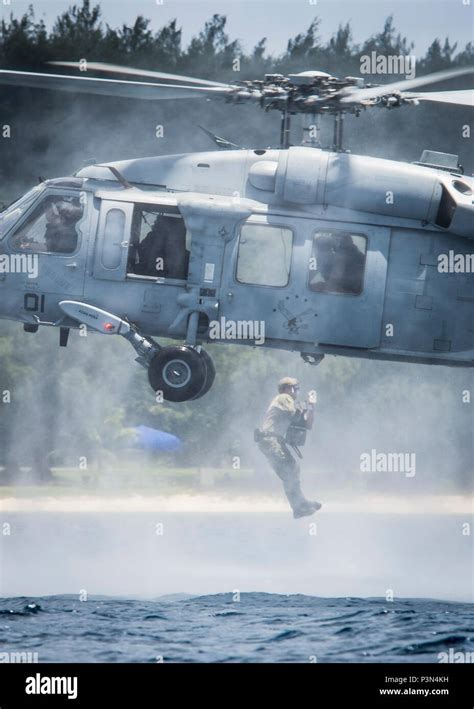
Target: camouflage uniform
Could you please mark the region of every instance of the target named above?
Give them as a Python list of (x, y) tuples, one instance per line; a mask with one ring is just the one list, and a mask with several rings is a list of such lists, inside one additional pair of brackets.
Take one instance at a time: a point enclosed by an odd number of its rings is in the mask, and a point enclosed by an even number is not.
[(300, 468), (298, 462), (293, 456), (284, 440), (289, 426), (293, 417), (299, 409), (298, 405), (289, 394), (281, 393), (272, 400), (266, 413), (260, 430), (265, 435), (258, 443), (260, 450), (266, 457), (273, 469), (282, 481), (287, 498), (294, 512), (308, 502), (302, 492), (300, 485)]

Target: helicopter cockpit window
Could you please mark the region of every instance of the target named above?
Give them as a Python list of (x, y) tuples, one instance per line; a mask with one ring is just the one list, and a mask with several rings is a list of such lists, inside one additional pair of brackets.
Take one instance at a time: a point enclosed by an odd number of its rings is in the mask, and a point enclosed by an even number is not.
[(33, 188), (27, 193), (7, 206), (0, 205), (0, 241), (4, 237), (11, 228), (22, 218), (24, 214), (32, 205), (39, 195), (44, 189), (42, 184)]
[(84, 209), (79, 198), (69, 195), (56, 195), (46, 196), (33, 211), (30, 216), (13, 235), (11, 243), (13, 248), (24, 251), (70, 254), (76, 251), (78, 243), (78, 237), (77, 224), (83, 216)]
[(365, 236), (339, 231), (321, 231), (314, 234), (312, 256), (310, 261), (309, 280), (309, 287), (312, 291), (321, 292), (359, 295), (362, 291), (367, 247), (367, 240)]
[(128, 275), (146, 277), (174, 279), (183, 280), (187, 278), (190, 250), (190, 237), (178, 208), (155, 205), (136, 205), (133, 218), (132, 235), (128, 266)]
[(291, 230), (283, 227), (248, 223), (242, 227), (240, 235), (236, 277), (239, 282), (248, 284), (281, 287), (286, 286), (289, 280), (292, 250), (293, 234)]

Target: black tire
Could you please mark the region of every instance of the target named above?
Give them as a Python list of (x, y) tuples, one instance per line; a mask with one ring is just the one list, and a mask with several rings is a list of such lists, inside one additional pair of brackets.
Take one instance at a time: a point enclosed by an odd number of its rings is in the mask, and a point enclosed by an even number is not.
[(163, 348), (153, 359), (148, 369), (149, 383), (155, 392), (162, 391), (164, 400), (176, 402), (183, 402), (191, 399), (201, 392), (207, 381), (207, 370), (204, 358), (194, 349), (184, 346), (171, 346)]
[(205, 363), (207, 374), (207, 379), (201, 391), (193, 397), (193, 401), (205, 395), (209, 391), (212, 386), (215, 379), (216, 371), (214, 363), (210, 355), (202, 348), (200, 354), (203, 359)]

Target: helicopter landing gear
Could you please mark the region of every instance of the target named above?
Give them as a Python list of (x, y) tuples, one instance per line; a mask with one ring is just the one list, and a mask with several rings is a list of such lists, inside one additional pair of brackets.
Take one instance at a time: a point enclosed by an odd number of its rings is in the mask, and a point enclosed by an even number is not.
[(155, 392), (162, 392), (163, 398), (168, 401), (181, 402), (199, 398), (209, 391), (215, 378), (215, 369), (211, 357), (203, 350), (198, 350), (188, 346), (166, 346), (156, 353), (148, 366), (148, 375), (150, 384)]
[(200, 353), (203, 358), (207, 371), (207, 379), (202, 389), (197, 396), (194, 397), (194, 399), (200, 398), (206, 394), (211, 388), (215, 378), (216, 372), (215, 366), (213, 361), (209, 354), (204, 350), (202, 348)]
[(214, 381), (216, 372), (212, 359), (200, 346), (196, 346), (196, 340), (199, 323), (199, 312), (193, 312), (189, 318), (186, 345), (163, 347), (152, 338), (143, 334), (131, 323), (111, 313), (88, 304), (74, 301), (62, 301), (60, 305), (65, 314), (81, 323), (86, 315), (88, 327), (104, 334), (119, 334), (129, 342), (137, 353), (136, 361), (148, 370), (149, 383), (155, 392), (160, 392), (166, 401), (181, 402), (202, 397), (208, 392)]

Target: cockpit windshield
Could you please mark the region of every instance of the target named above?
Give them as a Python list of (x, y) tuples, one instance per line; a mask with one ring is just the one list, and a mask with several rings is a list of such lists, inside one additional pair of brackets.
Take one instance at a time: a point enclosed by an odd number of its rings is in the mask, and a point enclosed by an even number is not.
[(76, 227), (84, 216), (84, 207), (78, 192), (73, 193), (60, 193), (56, 192), (45, 195), (28, 213), (27, 218), (14, 230), (9, 242), (15, 250), (67, 254), (73, 253), (77, 249), (79, 235)]
[(44, 185), (38, 185), (4, 209), (0, 214), (0, 241), (4, 237), (13, 225), (22, 217), (25, 212), (33, 203), (44, 190)]

